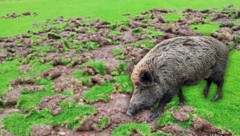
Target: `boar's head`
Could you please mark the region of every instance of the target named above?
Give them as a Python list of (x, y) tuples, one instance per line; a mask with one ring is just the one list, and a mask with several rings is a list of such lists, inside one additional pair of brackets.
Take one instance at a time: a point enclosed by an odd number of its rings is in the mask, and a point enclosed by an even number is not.
[(161, 92), (162, 92), (160, 87), (158, 83), (156, 82), (154, 72), (146, 68), (135, 68), (131, 76), (131, 79), (133, 83), (134, 87), (134, 91), (128, 107), (127, 114), (131, 116), (134, 115), (140, 111), (145, 108), (151, 107), (156, 101), (160, 99), (162, 95)]

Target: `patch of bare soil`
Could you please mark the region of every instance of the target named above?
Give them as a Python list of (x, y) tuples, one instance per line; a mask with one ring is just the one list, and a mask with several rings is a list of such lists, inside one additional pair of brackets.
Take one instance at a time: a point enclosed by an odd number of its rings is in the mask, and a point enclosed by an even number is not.
[(179, 135), (182, 134), (183, 131), (181, 127), (177, 124), (170, 124), (172, 125), (168, 124), (166, 125), (162, 128), (161, 129), (163, 132), (173, 134)]
[(44, 90), (45, 88), (44, 86), (40, 85), (34, 85), (34, 84), (36, 80), (32, 78), (22, 78), (24, 79), (17, 78), (17, 79), (10, 81), (11, 89), (10, 91), (3, 95), (3, 100), (5, 101), (5, 105), (8, 106), (12, 106), (16, 104), (18, 100), (19, 97), (23, 91), (33, 92), (40, 91)]
[(20, 66), (20, 68), (19, 73), (24, 74), (32, 70), (33, 69), (30, 65), (26, 65), (26, 63), (24, 66), (24, 64)]
[(181, 111), (174, 111), (173, 116), (175, 119), (176, 120), (182, 122), (188, 121), (189, 119), (189, 114)]
[(112, 53), (113, 50), (116, 49), (120, 49), (124, 47), (121, 45), (112, 45), (110, 46), (103, 46), (95, 50), (91, 51), (91, 53), (93, 56), (93, 60), (97, 61), (101, 61), (106, 63), (114, 68), (118, 67), (118, 65), (121, 61), (115, 58), (114, 57)]
[(93, 76), (89, 79), (89, 85), (92, 86), (97, 85), (101, 85), (105, 82), (103, 81), (113, 81), (113, 77), (110, 75), (103, 75), (105, 76), (98, 74)]
[(35, 16), (39, 15), (35, 12), (33, 12), (33, 13), (29, 11), (26, 11), (21, 14), (13, 13), (9, 13), (4, 16), (3, 16), (0, 18), (7, 19), (13, 19), (25, 16)]
[(20, 110), (15, 108), (6, 108), (3, 110), (4, 111), (0, 113), (0, 122), (2, 122), (2, 120), (5, 116), (16, 112), (20, 112)]
[(71, 101), (74, 99), (70, 97), (67, 97), (67, 96), (60, 94), (56, 94), (58, 95), (50, 96), (46, 96), (41, 99), (40, 104), (38, 109), (40, 110), (46, 108), (52, 111), (53, 114), (56, 115), (60, 113), (61, 113), (62, 109), (60, 105), (60, 102), (65, 101)]
[(50, 69), (45, 71), (38, 76), (46, 78), (49, 77), (54, 81), (54, 91), (59, 92), (66, 90), (73, 90), (75, 86), (77, 86), (79, 83), (72, 74), (72, 71), (77, 69), (79, 68), (71, 67), (62, 65), (58, 65)]
[[(57, 65), (60, 64), (55, 58), (59, 55), (71, 52), (70, 58), (81, 58), (82, 52), (87, 49), (84, 47), (81, 53), (76, 52), (77, 49), (70, 46), (74, 44), (93, 42), (97, 42), (100, 46), (99, 49), (90, 52), (96, 61), (103, 61), (114, 66), (118, 65), (119, 60), (117, 60), (111, 55), (111, 50), (115, 48), (122, 48), (122, 46), (127, 44), (131, 45), (139, 41), (147, 39), (151, 40), (155, 44), (156, 44), (166, 39), (178, 36), (185, 36), (202, 35), (201, 33), (197, 33), (190, 29), (189, 25), (195, 24), (205, 24), (208, 17), (212, 15), (211, 21), (219, 22), (223, 28), (225, 27), (232, 29), (232, 33), (220, 30), (212, 34), (212, 36), (226, 43), (237, 40), (234, 37), (240, 33), (238, 25), (234, 24), (233, 21), (240, 18), (238, 9), (231, 5), (220, 11), (212, 9), (201, 10), (201, 11), (189, 9), (184, 10), (182, 13), (185, 18), (177, 20), (176, 22), (167, 21), (162, 17), (168, 13), (178, 13), (175, 11), (167, 11), (162, 12), (161, 9), (155, 9), (143, 12), (134, 18), (129, 18), (129, 20), (120, 24), (112, 24), (108, 22), (103, 22), (99, 20), (91, 20), (86, 24), (86, 18), (73, 18), (65, 20), (61, 17), (48, 21), (44, 24), (42, 24), (46, 29), (36, 33), (31, 31), (24, 35), (19, 35), (15, 37), (0, 38), (0, 47), (6, 49), (0, 52), (0, 62), (3, 62), (6, 58), (30, 57), (31, 59), (40, 57), (43, 63), (50, 61), (56, 62)], [(32, 46), (40, 46), (50, 45), (56, 48), (56, 51), (48, 51), (46, 55), (35, 53), (31, 50)], [(150, 27), (152, 27), (156, 30), (160, 30), (165, 33), (161, 36), (154, 36), (145, 31)], [(50, 26), (53, 23), (61, 24), (65, 23), (70, 24), (61, 29)], [(117, 36), (111, 33), (114, 29), (120, 32)], [(8, 16), (16, 17), (20, 15), (14, 14), (14, 13)], [(31, 15), (33, 14), (25, 11), (24, 15)], [(141, 31), (136, 35), (136, 29)], [(53, 53), (52, 57), (47, 54)], [(89, 28), (93, 29), (89, 32)]]
[[(155, 121), (151, 122), (150, 123), (148, 119), (151, 114), (151, 111), (145, 110), (141, 112), (135, 116), (131, 117), (126, 115), (127, 106), (130, 99), (130, 95), (126, 94), (122, 94), (116, 93), (111, 96), (111, 100), (107, 103), (103, 102), (98, 102), (94, 104), (94, 105), (98, 113), (87, 118), (79, 128), (75, 131), (62, 127), (57, 127), (45, 125), (39, 125), (33, 127), (31, 135), (34, 136), (60, 135), (65, 136), (76, 136), (80, 135), (85, 136), (100, 136), (98, 135), (110, 136), (113, 129), (119, 125), (123, 123), (132, 122), (144, 122), (149, 124), (154, 132), (157, 131), (163, 131), (163, 132), (175, 135), (219, 135), (230, 136), (233, 134), (229, 132), (224, 132), (220, 129), (217, 128), (211, 124), (207, 121), (198, 116), (193, 119), (192, 123), (192, 127), (188, 129), (181, 128), (177, 123), (171, 124), (167, 124), (161, 127), (155, 125)], [(46, 97), (42, 99), (41, 104), (43, 108), (48, 108), (53, 109), (58, 109), (57, 103), (65, 98), (65, 96), (58, 95), (56, 96)], [(189, 116), (189, 113), (191, 113), (195, 110), (189, 106), (185, 106), (179, 110), (173, 110), (173, 115), (176, 121), (180, 121), (183, 122), (187, 121), (186, 116)], [(98, 125), (98, 121), (105, 117), (109, 117), (111, 122), (106, 123), (104, 128), (101, 129)], [(141, 135), (135, 131), (133, 131), (131, 135)]]
[(13, 134), (2, 129), (0, 129), (0, 134), (3, 136), (15, 136)]
[[(100, 102), (94, 104), (95, 108), (96, 106), (97, 114), (92, 116), (85, 120), (85, 121), (78, 129), (78, 131), (94, 131), (99, 133), (104, 132), (106, 132), (107, 135), (110, 135), (112, 129), (113, 129), (119, 125), (119, 124), (129, 122), (147, 122), (149, 117), (151, 114), (152, 113), (148, 110), (145, 110), (135, 116), (131, 117), (126, 114), (126, 113), (131, 96), (126, 94), (113, 94), (112, 96), (111, 94), (111, 99), (108, 103)], [(98, 127), (98, 121), (105, 117), (109, 117), (110, 119), (110, 121), (103, 130)], [(152, 121), (151, 125), (153, 126), (154, 123)]]

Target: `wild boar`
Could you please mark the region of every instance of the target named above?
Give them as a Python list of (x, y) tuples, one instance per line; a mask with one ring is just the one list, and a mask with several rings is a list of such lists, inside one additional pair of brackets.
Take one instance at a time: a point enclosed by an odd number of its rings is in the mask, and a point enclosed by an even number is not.
[(134, 86), (134, 91), (128, 107), (127, 114), (131, 116), (134, 115), (143, 109), (152, 106), (155, 102), (160, 101), (157, 110), (150, 116), (150, 120), (157, 118), (163, 113), (165, 105), (170, 102), (175, 94), (178, 94), (179, 98), (179, 104), (184, 106), (185, 102), (184, 96), (182, 92), (182, 86), (190, 85), (198, 82), (201, 80), (206, 80), (207, 82), (205, 88), (203, 92), (204, 96), (207, 97), (211, 83), (214, 82), (217, 86), (217, 91), (216, 95), (213, 100), (216, 101), (222, 97), (222, 88), (224, 80), (224, 73), (226, 68), (228, 55), (228, 49), (226, 45), (214, 38), (205, 36), (191, 36), (187, 37), (179, 37), (166, 40), (158, 44), (147, 53), (143, 58), (135, 67), (132, 73), (131, 78), (132, 82)]

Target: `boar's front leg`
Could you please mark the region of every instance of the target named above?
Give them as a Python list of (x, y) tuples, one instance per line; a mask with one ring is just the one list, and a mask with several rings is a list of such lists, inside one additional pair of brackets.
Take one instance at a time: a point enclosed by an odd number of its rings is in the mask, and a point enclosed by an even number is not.
[(173, 95), (167, 92), (168, 93), (165, 93), (159, 103), (158, 108), (155, 112), (154, 110), (154, 112), (150, 117), (150, 121), (151, 121), (161, 116), (161, 115), (164, 111), (164, 108), (168, 102), (169, 103), (172, 99)]
[(178, 92), (179, 102), (179, 103), (180, 106), (184, 106), (186, 102), (184, 96), (182, 92), (182, 91), (181, 87)]
[(210, 86), (212, 82), (213, 81), (209, 78), (205, 80), (207, 80), (207, 82), (203, 92), (205, 98), (207, 98), (209, 91)]

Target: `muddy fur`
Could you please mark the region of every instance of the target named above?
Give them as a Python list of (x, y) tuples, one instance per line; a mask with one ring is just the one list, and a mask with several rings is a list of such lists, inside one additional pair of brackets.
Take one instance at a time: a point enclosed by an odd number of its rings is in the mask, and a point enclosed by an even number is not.
[[(204, 90), (204, 95), (207, 96), (208, 91), (209, 87), (212, 82), (216, 83), (218, 86), (218, 92), (221, 92), (223, 81), (224, 72), (226, 67), (228, 54), (228, 49), (225, 44), (211, 37), (199, 36), (191, 36), (187, 37), (179, 37), (166, 40), (157, 45), (147, 53), (145, 57), (136, 65), (132, 73), (131, 78), (135, 88), (134, 93), (132, 97), (129, 105), (128, 114), (133, 115), (142, 109), (146, 107), (152, 106), (157, 100), (160, 100), (159, 107), (160, 112), (162, 112), (163, 108), (171, 99), (175, 94), (179, 94), (180, 102), (184, 103), (185, 101), (181, 91), (181, 87), (185, 85), (190, 85), (204, 79), (207, 80), (207, 84)], [(221, 94), (217, 94), (215, 98), (217, 99), (221, 98)]]

